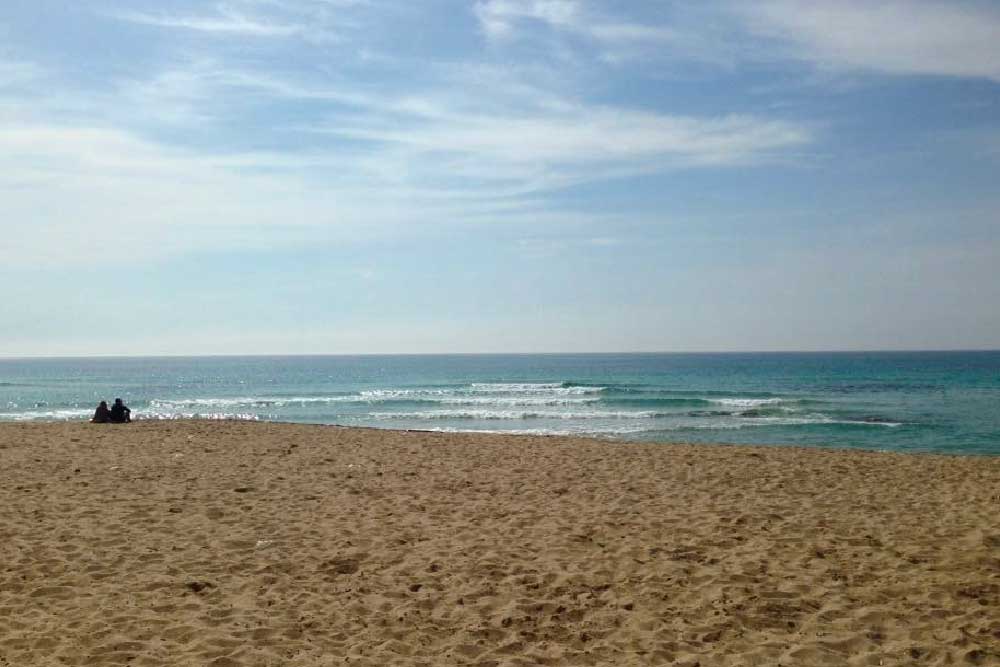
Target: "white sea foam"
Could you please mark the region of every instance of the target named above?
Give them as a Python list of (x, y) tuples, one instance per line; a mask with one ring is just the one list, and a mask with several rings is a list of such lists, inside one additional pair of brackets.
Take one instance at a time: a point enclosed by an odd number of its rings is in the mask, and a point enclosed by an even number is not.
[(175, 412), (153, 411), (142, 411), (137, 413), (133, 413), (136, 420), (178, 420), (182, 419), (215, 420), (258, 421), (261, 417), (255, 413), (206, 412), (202, 413), (196, 412)]
[(438, 403), (446, 405), (461, 405), (465, 406), (484, 405), (491, 405), (507, 407), (554, 406), (575, 406), (591, 404), (600, 401), (601, 398), (585, 397), (564, 397), (560, 398), (540, 397), (459, 397), (435, 399)]
[[(260, 415), (253, 413), (208, 411), (204, 412), (155, 410), (156, 409), (132, 410), (132, 420), (167, 420), (190, 419), (227, 420), (240, 420), (255, 421), (261, 419)], [(35, 421), (76, 421), (88, 419), (93, 415), (93, 410), (88, 408), (76, 409), (38, 410), (10, 413), (0, 413), (0, 421), (30, 422)]]
[(877, 421), (853, 420), (842, 420), (835, 423), (852, 424), (870, 426), (878, 426), (890, 428), (900, 427), (904, 424), (901, 422)]
[(775, 405), (783, 402), (784, 399), (778, 398), (758, 398), (754, 399), (742, 398), (720, 398), (716, 399), (707, 399), (712, 403), (731, 407), (748, 408), (758, 407), (766, 405)]
[(565, 386), (561, 383), (474, 383), (468, 386), (471, 393), (505, 394), (523, 394), (578, 395), (595, 394), (604, 391), (606, 387), (594, 386)]
[(505, 392), (516, 392), (550, 390), (559, 389), (564, 388), (562, 383), (473, 383), (468, 386), (473, 390), (478, 391)]
[(744, 417), (731, 421), (717, 421), (693, 423), (685, 423), (676, 427), (682, 429), (693, 429), (697, 430), (708, 429), (723, 429), (727, 430), (769, 426), (802, 426), (840, 424), (867, 426), (897, 427), (901, 426), (902, 422), (877, 422), (858, 420), (837, 419), (821, 414), (812, 414), (799, 417)]
[[(677, 420), (660, 419), (656, 422), (640, 425), (614, 425), (589, 422), (576, 425), (569, 424), (555, 428), (497, 429), (470, 428), (449, 426), (428, 428), (432, 431), (502, 433), (537, 435), (570, 435), (593, 434), (625, 435), (646, 432), (704, 431), (717, 430), (737, 430), (770, 426), (801, 426), (831, 424), (850, 424), (866, 426), (876, 426), (897, 427), (903, 424), (895, 422), (872, 422), (853, 420), (838, 420), (825, 415), (815, 414), (798, 418), (778, 417), (744, 418), (738, 419), (705, 421)], [(578, 420), (580, 415), (570, 415), (567, 419)], [(672, 417), (677, 415), (665, 415), (665, 417)], [(500, 417), (512, 419), (517, 417)], [(608, 417), (609, 422), (615, 418)]]
[(374, 390), (365, 390), (360, 392), (359, 397), (362, 400), (374, 401), (393, 400), (406, 400), (430, 398), (437, 398), (456, 395), (456, 390), (450, 389), (376, 389)]
[(450, 388), (397, 388), (366, 390), (359, 393), (362, 398), (373, 400), (456, 400), (472, 396), (491, 396), (502, 397), (506, 396), (529, 397), (568, 397), (592, 395), (604, 391), (605, 387), (593, 386), (576, 386), (566, 387), (559, 383), (473, 383), (462, 387)]
[(544, 385), (470, 385), (464, 388), (448, 389), (385, 389), (365, 390), (353, 395), (276, 397), (265, 396), (180, 398), (172, 399), (160, 398), (151, 400), (148, 407), (151, 411), (189, 413), (203, 409), (227, 414), (242, 408), (276, 408), (331, 404), (372, 404), (396, 401), (412, 401), (452, 405), (518, 407), (572, 406), (600, 401), (598, 397), (588, 395), (600, 388), (576, 387), (566, 388), (553, 383)]
[(428, 410), (416, 412), (374, 412), (367, 415), (375, 419), (386, 420), (511, 420), (538, 419), (581, 420), (619, 419), (653, 419), (674, 416), (668, 413), (645, 411), (598, 411), (576, 412), (550, 411), (494, 410)]
[(368, 390), (352, 395), (308, 397), (238, 397), (216, 398), (155, 399), (149, 402), (149, 408), (160, 410), (176, 410), (204, 408), (273, 407), (301, 406), (317, 404), (367, 404), (401, 401), (436, 403), (447, 405), (493, 405), (506, 407), (578, 405), (596, 402), (599, 398), (582, 394), (560, 395), (500, 395), (492, 396), (463, 393), (459, 390), (403, 389), (386, 389), (382, 390)]
[(85, 408), (83, 409), (36, 410), (11, 413), (0, 413), (0, 421), (61, 421), (78, 420), (84, 418), (88, 418), (93, 415), (93, 410)]
[(154, 399), (149, 402), (150, 408), (169, 410), (173, 409), (207, 407), (212, 408), (245, 407), (281, 407), (292, 405), (366, 402), (360, 396), (294, 397), (252, 397), (218, 398), (162, 399)]
[(595, 427), (589, 426), (585, 428), (580, 427), (548, 428), (489, 429), (479, 428), (437, 427), (426, 428), (426, 431), (450, 433), (472, 433), (543, 436), (570, 436), (591, 435), (614, 436), (636, 434), (651, 430), (645, 427), (613, 427), (601, 426)]
[(155, 411), (160, 409), (164, 409), (168, 410), (187, 407), (221, 407), (243, 405), (251, 405), (263, 399), (245, 398), (193, 398), (191, 399), (154, 399), (149, 402), (149, 407)]

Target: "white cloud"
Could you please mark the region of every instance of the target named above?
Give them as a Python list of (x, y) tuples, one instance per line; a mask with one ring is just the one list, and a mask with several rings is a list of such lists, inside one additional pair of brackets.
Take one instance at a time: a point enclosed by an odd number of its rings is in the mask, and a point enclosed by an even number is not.
[(804, 60), (821, 67), (871, 71), (900, 75), (931, 75), (985, 78), (1000, 82), (1000, 7), (989, 2), (921, 0), (810, 0), (764, 0), (753, 2), (726, 0), (694, 6), (670, 5), (669, 18), (650, 23), (622, 20), (622, 8), (609, 2), (584, 2), (580, 0), (483, 0), (475, 6), (476, 17), (487, 36), (499, 42), (528, 34), (524, 29), (531, 23), (543, 24), (554, 31), (592, 41), (605, 61), (615, 62), (640, 57), (645, 59), (695, 61), (727, 66), (740, 62)]
[(475, 5), (475, 13), (486, 33), (492, 37), (509, 37), (516, 23), (526, 20), (535, 20), (557, 27), (576, 29), (582, 16), (580, 4), (574, 0), (486, 0)]
[(159, 74), (151, 85), (142, 84), (128, 88), (154, 109), (169, 108), (177, 98), (187, 107), (206, 113), (212, 99), (231, 99), (235, 93), (246, 103), (248, 93), (266, 99), (310, 104), (327, 111), (327, 122), (299, 125), (300, 130), (366, 142), (353, 150), (354, 164), (375, 180), (393, 179), (395, 175), (409, 175), (411, 181), (424, 183), (451, 181), (466, 189), (477, 186), (480, 195), (545, 190), (583, 181), (668, 168), (741, 165), (783, 157), (788, 150), (808, 144), (814, 138), (808, 126), (787, 121), (743, 115), (726, 115), (704, 118), (648, 112), (585, 103), (492, 71), (462, 68), (442, 73), (440, 79), (415, 93), (369, 87), (362, 90), (202, 64), (189, 69)]
[(884, 0), (879, 2), (867, 0), (846, 0), (803, 2), (788, 0), (768, 0), (760, 3), (730, 5), (734, 14), (740, 17), (752, 32), (764, 37), (781, 41), (787, 47), (786, 56), (807, 60), (822, 66), (870, 70), (893, 74), (915, 74), (987, 78), (1000, 82), (1000, 7), (986, 3)]
[(110, 246), (116, 262), (142, 261), (179, 252), (239, 247), (265, 247), (271, 244), (347, 237), (376, 232), (378, 225), (399, 222), (398, 203), (373, 191), (347, 187), (325, 187), (295, 173), (300, 164), (263, 154), (214, 155), (201, 151), (173, 149), (118, 130), (89, 127), (7, 123), (0, 128), (0, 189), (4, 224), (17, 224), (5, 235), (9, 241), (0, 248), (0, 263), (7, 265), (71, 265), (108, 262)]
[[(371, 226), (413, 226), (437, 221), (544, 220), (560, 214), (543, 199), (553, 190), (585, 182), (679, 168), (743, 165), (773, 159), (812, 141), (810, 128), (788, 121), (737, 115), (697, 118), (598, 105), (558, 94), (514, 73), (465, 65), (425, 71), (424, 79), (407, 86), (349, 82), (306, 73), (294, 77), (271, 70), (251, 71), (208, 58), (200, 59), (90, 92), (61, 85), (53, 96), (21, 91), (0, 96), (0, 186), (4, 220), (28, 222), (45, 233), (19, 235), (0, 252), (0, 261), (72, 263), (100, 257), (101, 231), (112, 225), (130, 238), (132, 259), (237, 243), (261, 246), (279, 237), (290, 242), (356, 233)], [(241, 148), (242, 142), (224, 151), (185, 141), (176, 145), (177, 128), (209, 135), (214, 128), (240, 128), (242, 138), (266, 137), (275, 131), (300, 139), (269, 150)], [(258, 124), (255, 113), (280, 105), (326, 120)]]
[(160, 28), (185, 30), (220, 37), (243, 38), (297, 38), (316, 43), (339, 41), (342, 30), (357, 26), (350, 17), (350, 11), (368, 4), (365, 0), (307, 0), (290, 2), (286, 0), (235, 0), (231, 2), (214, 4), (210, 13), (193, 15), (177, 14), (165, 12), (131, 11), (110, 12), (106, 16), (120, 21)]
[(472, 223), (489, 219), (522, 220), (526, 218), (543, 222), (553, 214), (527, 201), (496, 201), (490, 197), (503, 194), (498, 186), (472, 193), (455, 189), (454, 184), (414, 185), (404, 174), (415, 167), (408, 157), (388, 153), (366, 157), (336, 152), (246, 152), (226, 154), (194, 149), (180, 149), (149, 141), (126, 131), (90, 126), (68, 126), (10, 121), (0, 124), (0, 222), (7, 242), (0, 246), (0, 265), (40, 267), (139, 263), (178, 254), (241, 249), (270, 249), (282, 245), (369, 241), (388, 234), (396, 239), (442, 221)]
[(519, 25), (530, 22), (540, 23), (558, 31), (563, 31), (597, 41), (606, 46), (623, 46), (647, 42), (656, 43), (666, 43), (680, 40), (684, 37), (672, 27), (663, 25), (658, 26), (627, 22), (595, 12), (577, 0), (484, 0), (475, 5), (475, 15), (487, 36), (493, 39), (506, 39), (515, 36)]
[(127, 117), (153, 118), (166, 123), (196, 125), (214, 121), (232, 120), (233, 101), (238, 100), (247, 105), (266, 100), (286, 100), (304, 103), (327, 103), (361, 107), (372, 104), (369, 96), (355, 91), (338, 89), (330, 85), (311, 86), (258, 71), (254, 72), (229, 68), (212, 60), (196, 60), (182, 66), (165, 69), (150, 76), (119, 82), (114, 105), (108, 104), (109, 108), (118, 107), (126, 117), (121, 120), (127, 123)]
[(235, 12), (224, 12), (217, 16), (173, 16), (165, 14), (154, 14), (138, 12), (119, 12), (111, 16), (121, 20), (144, 25), (167, 28), (180, 28), (199, 32), (264, 37), (286, 37), (302, 33), (306, 27), (299, 25), (289, 25), (265, 22), (249, 18)]
[[(809, 126), (781, 119), (722, 113), (701, 118), (591, 103), (550, 83), (564, 80), (563, 72), (481, 66), (473, 63), (422, 65), (413, 80), (373, 80), (324, 74), (321, 67), (298, 68), (295, 76), (269, 62), (256, 69), (215, 44), (184, 56), (183, 64), (104, 82), (100, 88), (85, 90), (57, 80), (0, 95), (0, 217), (39, 230), (30, 234), (17, 233), (0, 251), (0, 262), (24, 264), (103, 261), (102, 242), (110, 227), (129, 242), (128, 259), (140, 260), (200, 248), (308, 242), (449, 222), (552, 221), (572, 215), (546, 199), (555, 190), (583, 183), (679, 168), (731, 167), (781, 159), (814, 139)], [(249, 39), (289, 35), (296, 22), (274, 20), (320, 3), (246, 0), (230, 7), (219, 5), (211, 20), (135, 13), (118, 17), (170, 28), (219, 32)], [(528, 8), (541, 20), (568, 26), (583, 20), (576, 2), (538, 0)], [(616, 39), (634, 35), (636, 28), (602, 24)], [(0, 69), (21, 80), (34, 71), (27, 65)], [(509, 0), (506, 12), (515, 17), (518, 3)], [(214, 147), (215, 131), (227, 138)], [(353, 3), (332, 2), (338, 11)]]
[(662, 167), (744, 164), (773, 156), (775, 152), (810, 142), (811, 133), (802, 126), (778, 120), (764, 120), (746, 116), (728, 116), (704, 119), (597, 107), (580, 107), (569, 114), (501, 115), (452, 114), (442, 121), (410, 126), (369, 122), (331, 127), (328, 131), (349, 137), (404, 145), (425, 153), (466, 154), (481, 159), (512, 164), (540, 164), (555, 168), (584, 167), (595, 164), (662, 159)]
[[(580, 0), (481, 0), (475, 7), (475, 14), (483, 31), (492, 41), (503, 42), (528, 34), (527, 28), (533, 23), (543, 25), (558, 34), (570, 35), (586, 42), (588, 49), (604, 63), (619, 63), (637, 60), (656, 60), (662, 63), (669, 60), (707, 62), (715, 65), (730, 66), (735, 62), (737, 51), (730, 26), (721, 14), (708, 5), (679, 5), (670, 7), (670, 21), (644, 22), (628, 19), (622, 5), (606, 2), (584, 2)], [(566, 44), (552, 45), (553, 52), (566, 57)]]

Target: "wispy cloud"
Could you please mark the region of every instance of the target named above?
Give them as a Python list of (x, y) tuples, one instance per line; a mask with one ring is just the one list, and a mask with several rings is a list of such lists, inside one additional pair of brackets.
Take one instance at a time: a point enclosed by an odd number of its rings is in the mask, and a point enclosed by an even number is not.
[[(402, 59), (376, 65), (392, 75), (374, 79), (330, 73), (320, 62), (297, 67), (249, 57), (211, 39), (177, 52), (174, 59), (121, 70), (89, 89), (67, 79), (0, 94), (0, 185), (7, 219), (37, 220), (49, 230), (45, 235), (21, 236), (1, 253), (10, 263), (96, 257), (100, 237), (78, 232), (118, 221), (140, 256), (158, 256), (185, 248), (317, 239), (385, 227), (432, 225), (443, 219), (465, 222), (551, 220), (573, 215), (549, 199), (558, 191), (583, 184), (680, 169), (734, 168), (789, 159), (816, 139), (809, 123), (745, 113), (678, 114), (589, 99), (585, 90), (575, 92), (564, 69), (541, 66), (494, 66), (474, 59), (425, 63)], [(346, 12), (374, 10), (370, 4), (343, 0), (236, 0), (201, 14), (134, 11), (115, 14), (116, 19), (135, 24), (251, 40), (276, 37), (275, 48), (295, 48), (293, 39), (330, 28)], [(478, 4), (479, 17), (513, 22), (531, 17), (609, 41), (659, 38), (658, 29), (625, 22), (598, 22), (586, 28), (587, 8), (571, 0), (505, 1)], [(0, 80), (32, 81), (32, 65), (0, 65)]]
[(531, 34), (530, 26), (544, 26), (551, 31), (588, 40), (596, 46), (605, 60), (617, 60), (638, 55), (645, 58), (696, 61), (726, 65), (793, 60), (807, 61), (821, 67), (907, 75), (931, 75), (987, 78), (1000, 82), (1000, 9), (989, 3), (971, 1), (887, 0), (878, 3), (865, 0), (763, 0), (759, 2), (737, 2), (730, 0), (701, 4), (696, 8), (670, 4), (657, 21), (622, 20), (620, 7), (604, 2), (577, 0), (481, 0), (476, 6), (475, 13), (485, 34), (495, 41), (508, 41)]
[(475, 14), (487, 36), (494, 39), (512, 38), (524, 24), (536, 23), (557, 30), (565, 31), (611, 45), (635, 44), (644, 42), (667, 43), (689, 39), (681, 31), (670, 25), (633, 22), (614, 17), (613, 12), (601, 11), (578, 0), (482, 0), (475, 5)]
[(210, 12), (197, 14), (183, 14), (166, 11), (145, 11), (131, 10), (108, 12), (108, 18), (140, 25), (166, 29), (176, 29), (200, 33), (211, 36), (237, 38), (296, 38), (314, 42), (339, 41), (342, 30), (355, 26), (349, 12), (369, 4), (364, 0), (234, 0), (230, 2), (212, 4)]
[[(6, 266), (74, 266), (105, 262), (108, 237), (129, 251), (117, 261), (138, 262), (193, 252), (274, 248), (278, 246), (365, 240), (369, 243), (385, 233), (397, 238), (446, 221), (531, 220), (541, 224), (559, 215), (542, 203), (519, 198), (499, 173), (473, 173), (457, 180), (447, 172), (459, 165), (453, 159), (422, 165), (416, 152), (394, 150), (346, 150), (342, 147), (275, 151), (221, 151), (203, 147), (177, 148), (122, 129), (0, 116), (0, 197), (5, 225), (14, 221), (32, 228), (31, 234), (11, 233), (0, 251), (0, 263)], [(530, 171), (505, 172), (518, 183), (532, 176)]]
[(115, 94), (118, 107), (126, 114), (173, 124), (202, 125), (213, 122), (231, 121), (240, 115), (232, 103), (237, 100), (246, 108), (272, 101), (297, 102), (307, 104), (333, 104), (364, 107), (372, 105), (371, 97), (358, 91), (339, 88), (329, 83), (313, 85), (265, 71), (252, 71), (231, 67), (212, 59), (195, 59), (145, 76), (126, 79), (117, 82)]
[(500, 192), (536, 192), (586, 181), (668, 169), (745, 165), (787, 158), (787, 151), (807, 145), (814, 139), (814, 131), (806, 124), (748, 115), (680, 116), (590, 103), (558, 95), (521, 80), (512, 81), (500, 75), (444, 68), (438, 81), (425, 83), (418, 91), (343, 88), (230, 69), (199, 69), (197, 92), (209, 99), (220, 95), (220, 89), (249, 91), (264, 99), (309, 103), (324, 111), (327, 121), (297, 126), (296, 130), (353, 141), (356, 164), (371, 167), (370, 177), (405, 172), (413, 183), (451, 182), (462, 187), (501, 187)]
[(914, 74), (986, 78), (1000, 82), (1000, 8), (989, 3), (967, 2), (932, 2), (925, 0), (889, 0), (878, 2), (863, 0), (828, 0), (804, 3), (791, 0), (767, 0), (754, 4), (734, 3), (729, 7), (754, 34), (779, 41), (785, 47), (774, 54), (810, 61), (825, 67), (859, 69), (894, 74)]
[(144, 25), (167, 28), (179, 28), (200, 32), (261, 37), (286, 37), (303, 33), (305, 26), (262, 22), (231, 11), (223, 11), (219, 16), (178, 16), (137, 12), (117, 12), (110, 16), (121, 20)]
[(476, 3), (475, 13), (487, 35), (494, 38), (511, 36), (515, 25), (519, 22), (527, 20), (539, 21), (560, 28), (580, 29), (582, 17), (582, 11), (579, 3), (574, 0), (485, 0)]
[[(599, 102), (562, 90), (568, 77), (539, 68), (497, 67), (471, 61), (414, 64), (405, 59), (378, 65), (398, 70), (382, 81), (329, 75), (322, 67), (282, 68), (271, 62), (250, 63), (212, 42), (176, 61), (104, 81), (100, 89), (84, 89), (65, 82), (54, 96), (37, 91), (0, 97), (0, 185), (10, 219), (43, 220), (47, 234), (21, 237), (1, 253), (10, 262), (70, 261), (99, 256), (99, 229), (116, 219), (139, 257), (240, 243), (298, 242), (382, 227), (417, 226), (441, 220), (554, 220), (570, 214), (546, 200), (555, 191), (580, 184), (676, 169), (731, 168), (784, 159), (816, 138), (809, 124), (749, 114), (674, 114)], [(287, 19), (304, 5), (272, 0), (224, 7), (207, 17), (144, 13), (118, 14), (118, 19), (167, 28), (226, 34), (243, 39), (293, 36), (304, 25)], [(569, 2), (538, 9), (549, 21), (578, 20)], [(234, 143), (216, 140), (234, 127), (240, 135)], [(21, 66), (0, 70), (20, 77), (32, 70)], [(266, 7), (285, 18), (262, 20)], [(352, 3), (332, 2), (334, 11), (349, 10)], [(605, 25), (594, 30), (631, 32)], [(93, 238), (79, 229), (95, 229)]]
[[(221, 248), (262, 248), (276, 245), (377, 236), (380, 230), (414, 221), (398, 192), (380, 192), (376, 183), (331, 182), (320, 175), (344, 169), (345, 161), (336, 157), (242, 152), (230, 154), (168, 147), (125, 131), (89, 126), (7, 122), (0, 127), (0, 198), (3, 202), (4, 220), (30, 224), (31, 234), (12, 234), (0, 250), (0, 262), (8, 266), (75, 265), (105, 262), (108, 238), (129, 251), (119, 261), (143, 261), (182, 252), (217, 250)], [(414, 196), (411, 204), (427, 214), (445, 214), (445, 208)]]
[[(572, 37), (581, 43), (586, 54), (606, 63), (624, 63), (638, 60), (695, 62), (731, 67), (739, 58), (738, 26), (713, 4), (664, 4), (663, 16), (653, 21), (629, 17), (629, 7), (614, 3), (579, 0), (480, 0), (475, 7), (475, 13), (484, 34), (495, 43), (513, 42), (536, 33), (532, 28), (543, 27), (555, 34)], [(553, 47), (556, 52), (565, 50), (568, 45), (560, 43)]]
[[(371, 177), (389, 173), (408, 173), (417, 182), (441, 182), (452, 169), (452, 180), (467, 187), (477, 182), (504, 183), (518, 191), (536, 191), (633, 172), (647, 172), (665, 169), (744, 165), (786, 158), (788, 150), (808, 145), (815, 137), (809, 125), (779, 119), (730, 114), (707, 117), (672, 115), (583, 102), (496, 72), (479, 70), (441, 68), (436, 81), (427, 81), (416, 91), (393, 88), (337, 86), (326, 82), (291, 79), (274, 73), (258, 73), (200, 62), (190, 68), (159, 74), (152, 86), (141, 82), (133, 87), (153, 109), (165, 106), (156, 96), (165, 95), (198, 109), (210, 108), (210, 101), (239, 95), (245, 104), (275, 102), (309, 104), (327, 120), (296, 126), (294, 130), (354, 141), (351, 158), (372, 167)], [(380, 161), (393, 167), (385, 169), (374, 166)]]
[(369, 120), (330, 127), (326, 131), (348, 137), (408, 146), (425, 153), (467, 154), (482, 159), (511, 163), (542, 164), (555, 168), (584, 167), (593, 163), (660, 159), (662, 167), (744, 164), (773, 157), (776, 151), (809, 143), (812, 134), (804, 126), (782, 121), (761, 119), (747, 116), (726, 116), (708, 119), (665, 115), (599, 107), (583, 107), (568, 113), (525, 116), (450, 114), (443, 121), (408, 127), (390, 126)]

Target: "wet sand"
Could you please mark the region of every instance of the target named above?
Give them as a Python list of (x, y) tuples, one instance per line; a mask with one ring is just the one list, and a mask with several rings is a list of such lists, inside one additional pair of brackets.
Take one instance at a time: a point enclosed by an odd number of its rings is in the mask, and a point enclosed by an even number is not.
[(294, 666), (333, 665), (663, 665), (737, 666), (880, 665), (1000, 665), (1000, 459), (764, 447), (623, 444), (583, 439), (396, 432), (268, 423), (152, 422), (127, 425), (9, 424), (0, 426), (0, 667), (40, 665), (136, 665)]

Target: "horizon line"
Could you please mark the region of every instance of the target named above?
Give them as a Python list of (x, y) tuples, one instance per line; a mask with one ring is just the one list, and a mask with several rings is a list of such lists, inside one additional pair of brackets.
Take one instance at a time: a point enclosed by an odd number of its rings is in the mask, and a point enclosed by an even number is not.
[(702, 355), (706, 354), (723, 355), (758, 354), (874, 354), (939, 353), (979, 353), (1000, 352), (1000, 348), (914, 348), (880, 349), (876, 348), (840, 349), (733, 350), (686, 350), (680, 351), (658, 350), (616, 351), (542, 352), (384, 352), (358, 353), (261, 353), (157, 354), (41, 354), (7, 355), (0, 353), (0, 361), (59, 359), (185, 359), (208, 358), (298, 358), (321, 357), (417, 357), (498, 356), (574, 356), (625, 355)]

